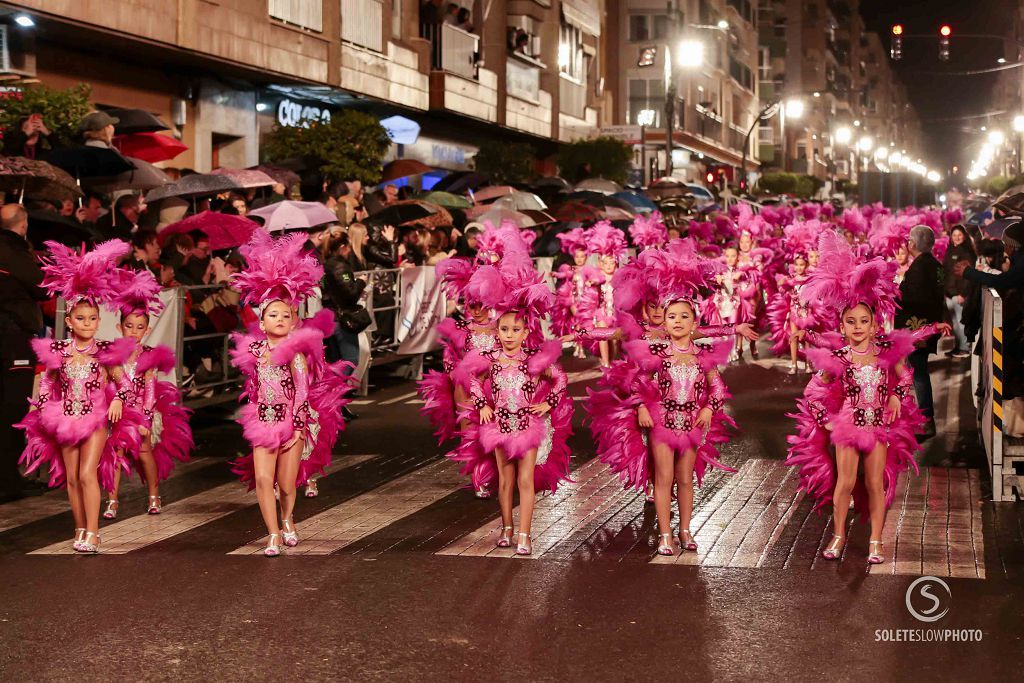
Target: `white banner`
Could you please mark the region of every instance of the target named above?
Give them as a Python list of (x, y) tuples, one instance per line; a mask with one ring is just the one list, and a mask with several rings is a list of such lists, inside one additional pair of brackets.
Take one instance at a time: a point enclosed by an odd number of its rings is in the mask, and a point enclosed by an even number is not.
[[(165, 308), (159, 316), (151, 316), (150, 331), (143, 343), (150, 346), (165, 345), (174, 351), (178, 342), (178, 331), (181, 324), (181, 300), (178, 295), (177, 289), (165, 289), (160, 292), (160, 299), (165, 303)], [(120, 314), (105, 307), (101, 307), (100, 323), (96, 338), (103, 340), (114, 340), (122, 336), (117, 330)], [(176, 371), (169, 375), (162, 375), (161, 379), (177, 383)]]
[(397, 353), (402, 354), (420, 354), (439, 349), (440, 345), (437, 327), (446, 315), (446, 301), (442, 283), (436, 277), (434, 266), (427, 266), (407, 269), (402, 272), (402, 299), (395, 340), (400, 343)]

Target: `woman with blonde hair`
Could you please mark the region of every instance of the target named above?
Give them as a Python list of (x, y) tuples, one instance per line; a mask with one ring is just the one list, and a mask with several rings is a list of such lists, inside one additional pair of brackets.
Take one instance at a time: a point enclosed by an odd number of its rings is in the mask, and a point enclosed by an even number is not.
[(369, 236), (367, 228), (361, 223), (354, 223), (348, 227), (348, 240), (351, 251), (349, 258), (354, 271), (363, 271), (368, 270), (366, 259), (363, 250), (365, 246), (369, 241)]

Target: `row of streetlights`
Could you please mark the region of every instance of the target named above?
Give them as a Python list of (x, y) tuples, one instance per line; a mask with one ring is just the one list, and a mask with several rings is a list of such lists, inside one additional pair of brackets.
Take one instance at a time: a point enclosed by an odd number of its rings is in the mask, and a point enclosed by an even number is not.
[[(967, 175), (967, 180), (972, 181), (988, 175), (989, 167), (996, 158), (1007, 140), (1006, 135), (1001, 130), (995, 129), (987, 132), (986, 140), (982, 145), (977, 156), (972, 163)], [(1015, 170), (1017, 174), (1021, 174), (1021, 164), (1022, 142), (1024, 142), (1024, 115), (1018, 114), (1011, 120), (1011, 126), (1016, 135), (1017, 148)]]

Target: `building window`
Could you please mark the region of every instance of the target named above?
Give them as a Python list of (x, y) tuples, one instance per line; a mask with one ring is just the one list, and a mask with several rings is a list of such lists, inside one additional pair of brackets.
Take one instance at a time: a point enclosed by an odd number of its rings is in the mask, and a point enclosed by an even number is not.
[(585, 72), (583, 42), (583, 34), (579, 28), (563, 22), (560, 27), (560, 42), (558, 52), (558, 61), (560, 74), (564, 75), (580, 83), (585, 81)]
[(657, 127), (662, 125), (665, 100), (664, 79), (659, 78), (655, 79), (629, 79), (628, 86), (628, 100), (627, 123), (633, 125), (639, 125), (645, 121), (642, 112), (647, 111), (648, 122), (650, 115), (649, 111), (653, 111), (653, 121), (648, 124)]
[(300, 27), (313, 30), (318, 32), (322, 31), (323, 17), (323, 5), (322, 0), (268, 0), (268, 12), (271, 17)]
[(754, 88), (753, 79), (751, 71), (746, 65), (730, 56), (729, 65), (729, 69), (731, 77), (744, 88), (753, 92)]
[(775, 145), (774, 134), (774, 128), (771, 126), (760, 126), (758, 129), (758, 139), (761, 144), (770, 145)]
[(662, 14), (631, 14), (629, 18), (629, 42), (643, 42), (651, 40), (664, 40), (668, 38), (670, 25), (669, 16)]
[(761, 47), (759, 50), (759, 62), (758, 66), (759, 72), (759, 80), (763, 82), (772, 81), (772, 74), (770, 48), (766, 47)]
[(773, 27), (773, 31), (774, 37), (779, 38), (786, 38), (786, 19), (782, 17), (775, 19)]

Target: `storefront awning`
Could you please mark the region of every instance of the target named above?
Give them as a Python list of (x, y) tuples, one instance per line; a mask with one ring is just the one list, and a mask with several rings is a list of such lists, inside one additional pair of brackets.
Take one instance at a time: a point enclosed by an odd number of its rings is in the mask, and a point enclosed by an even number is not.
[(561, 5), (563, 17), (566, 22), (578, 28), (589, 35), (600, 36), (601, 32), (601, 21), (600, 12), (594, 0), (563, 0)]

